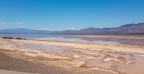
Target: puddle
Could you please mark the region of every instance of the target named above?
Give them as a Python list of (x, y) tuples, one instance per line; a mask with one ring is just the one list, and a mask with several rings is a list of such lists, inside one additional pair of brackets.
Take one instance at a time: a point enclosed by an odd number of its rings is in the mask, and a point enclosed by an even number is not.
[(72, 49), (72, 47), (64, 46), (56, 46), (43, 44), (39, 44), (27, 43), (23, 43), (22, 47), (26, 49), (34, 50), (47, 51), (60, 50), (65, 50)]
[(60, 37), (45, 37), (43, 38), (34, 38), (32, 39), (41, 40), (53, 40), (62, 41), (75, 42), (79, 42), (88, 43), (92, 43), (105, 44), (121, 44), (119, 42), (111, 41), (107, 41), (99, 40), (95, 40), (91, 41), (78, 38), (74, 38)]

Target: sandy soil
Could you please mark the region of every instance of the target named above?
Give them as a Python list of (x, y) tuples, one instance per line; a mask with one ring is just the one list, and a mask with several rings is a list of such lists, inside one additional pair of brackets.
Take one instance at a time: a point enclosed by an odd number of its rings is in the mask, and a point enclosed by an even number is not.
[(35, 73), (30, 73), (20, 72), (12, 71), (4, 70), (0, 70), (0, 74), (33, 74)]
[[(142, 46), (138, 46), (122, 45), (116, 45), (108, 44), (110, 45), (102, 44), (94, 44), (82, 43), (78, 43), (54, 41), (48, 41), (28, 40), (22, 40), (10, 39), (12, 40), (6, 39), (0, 39), (0, 69), (4, 70), (8, 70), (15, 71), (32, 73), (45, 74), (143, 74), (143, 67), (139, 67), (138, 69), (132, 68), (135, 67), (136, 67), (143, 63), (144, 63), (144, 60), (138, 61), (136, 60), (141, 60), (139, 59), (143, 58), (144, 47)], [(41, 44), (55, 46), (66, 46), (71, 47), (61, 50), (50, 51), (36, 50), (31, 50), (31, 48), (24, 48), (24, 44), (26, 43), (37, 44)], [(125, 70), (126, 66), (128, 69)], [(39, 47), (40, 46), (36, 47), (39, 48)]]

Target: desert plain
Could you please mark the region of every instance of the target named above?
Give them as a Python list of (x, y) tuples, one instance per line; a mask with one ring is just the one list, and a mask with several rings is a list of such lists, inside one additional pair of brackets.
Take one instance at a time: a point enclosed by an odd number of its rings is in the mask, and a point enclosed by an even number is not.
[[(7, 74), (11, 73), (18, 74), (144, 74), (143, 68), (144, 68), (143, 63), (144, 65), (144, 46), (142, 45), (121, 44), (103, 44), (93, 43), (73, 42), (64, 41), (52, 40), (44, 40), (24, 39), (8, 39), (0, 38), (0, 74)], [(132, 40), (137, 39), (142, 39), (143, 41), (143, 37), (131, 37)], [(128, 38), (127, 36), (126, 38), (122, 38), (124, 39)], [(91, 36), (89, 37), (93, 37), (95, 36)]]

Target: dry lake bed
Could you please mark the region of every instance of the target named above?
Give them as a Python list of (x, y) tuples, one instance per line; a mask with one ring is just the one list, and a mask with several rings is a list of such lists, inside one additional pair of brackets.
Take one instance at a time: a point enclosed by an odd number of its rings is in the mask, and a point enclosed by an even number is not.
[(17, 74), (144, 74), (144, 65), (143, 67), (144, 61), (144, 36), (142, 35), (55, 35), (51, 36), (47, 35), (27, 35), (23, 34), (19, 35), (15, 34), (11, 35), (3, 34), (0, 37), (11, 37), (15, 38), (19, 37), (22, 38), (27, 38), (25, 39), (8, 39), (0, 38), (0, 74), (4, 72), (8, 74), (10, 72)]

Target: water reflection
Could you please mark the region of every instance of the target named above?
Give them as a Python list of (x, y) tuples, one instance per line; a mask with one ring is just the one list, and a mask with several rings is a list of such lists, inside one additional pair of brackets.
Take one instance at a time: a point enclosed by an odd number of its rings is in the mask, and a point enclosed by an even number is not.
[(47, 51), (51, 51), (60, 50), (71, 49), (73, 47), (63, 46), (56, 46), (43, 44), (39, 44), (27, 43), (21, 43), (23, 48), (33, 50)]
[(92, 43), (105, 44), (121, 44), (119, 42), (113, 41), (107, 41), (99, 40), (95, 40), (91, 41), (78, 38), (74, 38), (60, 37), (45, 37), (43, 38), (34, 38), (32, 39), (41, 40), (53, 40), (62, 41), (75, 42), (79, 42), (88, 43)]
[(132, 35), (56, 35), (40, 34), (0, 34), (0, 37), (11, 37), (18, 38), (16, 37), (20, 38), (33, 39), (48, 40), (49, 40), (50, 37), (50, 40), (59, 40), (63, 41), (78, 42), (83, 42), (92, 43), (107, 44), (128, 44), (133, 45), (144, 46), (144, 36)]

